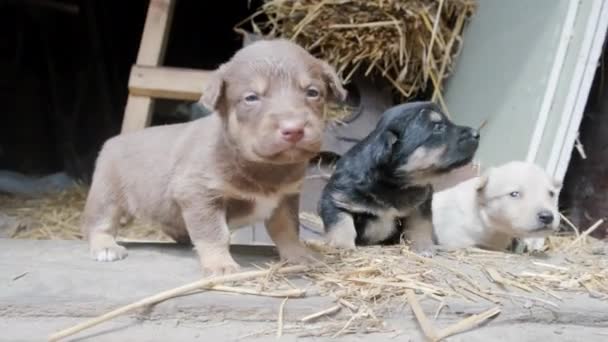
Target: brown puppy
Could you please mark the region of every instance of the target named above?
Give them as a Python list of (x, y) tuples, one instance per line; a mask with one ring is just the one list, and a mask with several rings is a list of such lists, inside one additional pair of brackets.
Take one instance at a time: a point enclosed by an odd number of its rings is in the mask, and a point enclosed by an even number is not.
[(293, 261), (304, 261), (310, 253), (299, 241), (298, 205), (300, 188), (309, 159), (319, 153), (324, 125), (324, 104), (331, 94), (342, 101), (347, 95), (334, 70), (326, 63), (313, 57), (301, 47), (284, 39), (258, 41), (238, 51), (231, 60), (218, 68), (206, 84), (201, 100), (204, 105), (215, 110), (214, 114), (188, 123), (153, 127), (108, 139), (100, 153), (85, 209), (83, 227), (87, 232), (92, 257), (99, 261), (113, 261), (127, 257), (126, 249), (115, 242), (116, 229), (121, 218), (137, 217), (161, 223), (166, 233), (179, 242), (192, 242), (198, 252), (204, 273), (229, 273), (239, 268), (229, 253), (230, 230), (263, 220), (282, 258)]

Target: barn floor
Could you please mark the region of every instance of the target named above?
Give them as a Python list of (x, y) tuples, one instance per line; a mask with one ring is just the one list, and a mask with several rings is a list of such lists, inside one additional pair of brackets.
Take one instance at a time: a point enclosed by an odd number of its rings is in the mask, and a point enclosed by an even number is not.
[[(128, 246), (130, 253), (128, 259), (115, 263), (97, 263), (88, 258), (86, 245), (81, 241), (61, 241), (0, 239), (0, 337), (1, 341), (42, 341), (51, 333), (142, 298), (199, 279), (198, 263), (191, 249), (170, 244), (140, 244)], [(155, 341), (182, 340), (261, 341), (275, 338), (279, 308), (283, 299), (214, 292), (203, 292), (197, 294), (171, 299), (145, 311), (119, 317), (73, 336), (73, 341), (109, 341), (124, 340)], [(582, 293), (560, 292), (559, 309), (537, 303), (503, 302), (500, 315), (482, 327), (451, 337), (447, 341), (536, 341), (540, 338), (549, 338), (553, 341), (604, 341), (608, 336), (608, 302)], [(306, 330), (297, 322), (300, 318), (334, 305), (332, 299), (319, 295), (309, 281), (295, 277), (291, 280), (296, 286), (308, 290), (305, 298), (287, 300), (284, 309), (284, 340), (332, 340), (328, 337), (314, 337), (329, 318), (323, 318)], [(389, 314), (382, 318), (386, 323), (386, 332), (362, 333), (340, 336), (335, 340), (352, 341), (362, 340), (371, 341), (422, 341), (422, 336), (410, 309), (401, 303), (395, 303)], [(473, 313), (478, 313), (495, 306), (491, 303), (468, 303), (451, 300), (433, 324), (437, 327), (445, 327)], [(262, 264), (275, 258), (272, 249), (235, 246), (233, 252), (241, 265)], [(430, 318), (437, 309), (437, 302), (422, 298), (421, 304)]]

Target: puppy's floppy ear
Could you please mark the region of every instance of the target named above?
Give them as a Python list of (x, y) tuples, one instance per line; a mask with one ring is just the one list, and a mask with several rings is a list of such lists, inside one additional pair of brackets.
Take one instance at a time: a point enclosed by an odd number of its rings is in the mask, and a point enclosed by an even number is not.
[(489, 175), (487, 172), (480, 175), (477, 179), (477, 184), (475, 184), (475, 187), (476, 195), (475, 197), (479, 206), (480, 204), (481, 206), (485, 205), (486, 201), (486, 192), (484, 191), (488, 183)]
[(338, 101), (345, 101), (348, 94), (347, 90), (343, 87), (342, 82), (338, 75), (333, 67), (326, 62), (322, 60), (318, 60), (321, 66), (323, 78), (326, 83), (331, 90), (335, 99)]
[(398, 135), (394, 132), (387, 129), (379, 135), (379, 137), (376, 146), (374, 146), (373, 155), (374, 161), (379, 165), (388, 163), (391, 159), (393, 146), (398, 140)]
[(478, 181), (475, 188), (478, 193), (480, 193), (484, 190), (488, 183), (489, 175), (487, 172), (478, 177)]
[(563, 185), (563, 181), (561, 179), (553, 178), (553, 179), (552, 183), (556, 190), (560, 191)]
[(203, 106), (213, 111), (216, 111), (222, 113), (223, 111), (222, 101), (223, 99), (225, 86), (224, 73), (226, 68), (225, 64), (224, 64), (210, 74), (210, 75), (203, 87), (202, 94), (201, 98), (199, 99), (198, 104)]

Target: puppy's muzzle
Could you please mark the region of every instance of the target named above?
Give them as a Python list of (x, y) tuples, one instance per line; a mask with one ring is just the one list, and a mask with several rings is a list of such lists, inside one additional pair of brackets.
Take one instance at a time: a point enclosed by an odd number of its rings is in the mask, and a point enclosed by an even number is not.
[(558, 225), (556, 221), (556, 218), (552, 211), (545, 209), (541, 209), (536, 215), (538, 227), (530, 232), (535, 233), (541, 233), (550, 232), (558, 229)]
[(474, 153), (478, 147), (479, 143), (480, 137), (479, 131), (475, 129), (466, 127), (461, 130), (458, 143), (460, 148), (463, 152), (468, 154), (470, 153)]
[(554, 216), (552, 212), (547, 210), (541, 210), (537, 215), (539, 222), (544, 225), (547, 226), (553, 223), (554, 219)]
[(282, 139), (287, 142), (293, 144), (297, 143), (304, 138), (305, 132), (306, 121), (302, 120), (283, 120), (279, 125), (279, 131)]

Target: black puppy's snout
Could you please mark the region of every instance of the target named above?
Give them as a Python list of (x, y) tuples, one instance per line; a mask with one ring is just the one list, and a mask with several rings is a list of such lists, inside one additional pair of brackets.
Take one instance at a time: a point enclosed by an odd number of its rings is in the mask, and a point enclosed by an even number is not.
[(464, 126), (460, 133), (460, 138), (463, 140), (467, 140), (471, 139), (475, 140), (479, 140), (480, 136), (479, 131), (473, 128), (464, 128)]
[(540, 222), (546, 225), (550, 224), (553, 222), (554, 218), (554, 216), (552, 212), (548, 210), (542, 210), (537, 214)]
[(478, 130), (468, 127), (461, 127), (458, 142), (459, 149), (466, 153), (474, 153), (479, 145), (480, 139), (479, 141), (480, 135)]
[(473, 128), (470, 128), (470, 132), (471, 138), (476, 139), (474, 140), (479, 140), (480, 136), (480, 134), (478, 130)]

